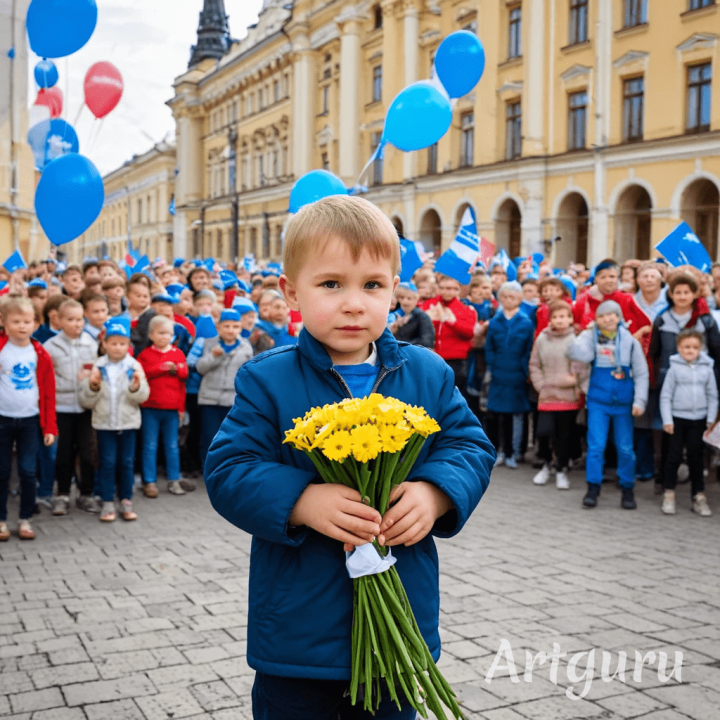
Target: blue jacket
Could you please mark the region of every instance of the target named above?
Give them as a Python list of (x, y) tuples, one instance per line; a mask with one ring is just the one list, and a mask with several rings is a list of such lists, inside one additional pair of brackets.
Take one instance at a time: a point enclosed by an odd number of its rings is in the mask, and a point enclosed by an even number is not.
[[(205, 467), (205, 481), (212, 506), (231, 523), (253, 535), (250, 565), (247, 657), (249, 665), (260, 672), (288, 677), (345, 680), (350, 679), (353, 587), (346, 570), (342, 544), (307, 528), (290, 528), (288, 523), (292, 508), (309, 483), (320, 481), (310, 460), (301, 452), (281, 443), (287, 430), (312, 407), (337, 402), (349, 395), (323, 346), (303, 329), (297, 345), (273, 348), (242, 365), (235, 380), (236, 400), (211, 445)], [(487, 487), (496, 452), (454, 384), (454, 373), (441, 358), (424, 348), (397, 342), (387, 328), (376, 344), (380, 367), (375, 391), (425, 408), (439, 423), (442, 431), (429, 438), (407, 479), (431, 481), (449, 496), (455, 508), (438, 520), (431, 534), (449, 538), (461, 530)], [(412, 547), (393, 547), (398, 569), (421, 631), (435, 659), (440, 655), (438, 557), (430, 534)]]
[(256, 326), (268, 334), (268, 336), (272, 338), (275, 348), (287, 345), (295, 345), (299, 339), (290, 335), (289, 334), (286, 327), (279, 327), (268, 321), (258, 320)]
[(534, 339), (534, 324), (523, 312), (519, 311), (509, 321), (500, 307), (489, 323), (485, 346), (485, 358), (487, 367), (491, 372), (491, 379), (488, 392), (488, 410), (497, 413), (521, 413), (529, 411), (528, 386), (529, 361)]

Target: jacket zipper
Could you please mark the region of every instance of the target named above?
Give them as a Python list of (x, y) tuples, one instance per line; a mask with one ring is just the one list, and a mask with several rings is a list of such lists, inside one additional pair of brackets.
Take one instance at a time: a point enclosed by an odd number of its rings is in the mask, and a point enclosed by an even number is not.
[[(337, 380), (345, 393), (347, 398), (354, 398), (347, 384), (342, 376), (334, 368), (330, 368), (330, 372)], [(388, 375), (391, 370), (383, 366), (380, 370), (377, 378), (371, 390), (371, 394), (375, 392), (383, 379)]]

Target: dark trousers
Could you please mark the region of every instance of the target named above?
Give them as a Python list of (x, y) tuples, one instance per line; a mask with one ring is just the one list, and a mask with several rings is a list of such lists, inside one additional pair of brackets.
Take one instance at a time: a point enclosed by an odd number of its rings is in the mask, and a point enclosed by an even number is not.
[(485, 422), (485, 427), (488, 438), (495, 448), (498, 453), (502, 452), (508, 457), (513, 456), (513, 414), (507, 413), (494, 413), (488, 413)]
[(199, 405), (199, 411), (201, 428), (200, 441), (200, 457), (203, 469), (206, 460), (210, 445), (227, 414), (230, 410), (232, 406), (221, 406)]
[(345, 696), (350, 681), (287, 678), (256, 673), (252, 694), (253, 716), (254, 720), (369, 720), (373, 717), (377, 720), (415, 720), (416, 712), (407, 702), (401, 689), (397, 683), (398, 696), (401, 700), (402, 710), (398, 710), (394, 702), (390, 700), (387, 688), (383, 688), (382, 699), (379, 709), (373, 715), (363, 710), (361, 701), (355, 706), (350, 705), (350, 698)]
[(704, 491), (704, 446), (702, 437), (706, 427), (706, 419), (690, 420), (673, 416), (674, 433), (669, 436), (668, 458), (665, 470), (664, 485), (665, 489), (674, 490), (677, 484), (677, 474), (679, 466), (683, 460), (683, 449), (687, 449), (687, 460), (691, 485), (692, 496)]
[(74, 473), (76, 460), (79, 455), (80, 467), (78, 487), (81, 495), (92, 496), (94, 489), (94, 452), (95, 442), (94, 431), (91, 424), (91, 411), (85, 411), (81, 413), (57, 413), (58, 434), (58, 445), (56, 461), (56, 477), (58, 485), (57, 492), (59, 496), (66, 496), (70, 493), (72, 478)]
[(21, 495), (20, 500), (20, 520), (28, 520), (32, 518), (36, 500), (37, 472), (37, 461), (41, 443), (41, 432), (39, 415), (23, 418), (11, 418), (0, 415), (0, 521), (7, 521), (7, 499), (11, 469), (13, 444), (16, 444)]
[[(452, 369), (455, 377), (455, 384), (468, 404), (469, 406), (471, 401), (467, 393), (467, 372), (468, 364), (467, 359), (445, 359), (446, 364)], [(477, 405), (477, 399), (475, 401)]]
[(186, 396), (186, 404), (185, 408), (189, 416), (189, 424), (184, 446), (183, 461), (183, 469), (189, 472), (198, 470), (202, 470), (203, 466), (200, 456), (200, 446), (201, 424), (197, 393), (192, 394), (188, 393)]
[(133, 430), (116, 431), (108, 430), (97, 430), (97, 438), (99, 459), (98, 478), (99, 493), (104, 502), (113, 502), (117, 483), (119, 500), (132, 499), (134, 475), (134, 457), (137, 431)]
[(552, 460), (552, 450), (554, 451), (557, 470), (564, 472), (567, 470), (572, 447), (574, 429), (576, 424), (577, 411), (572, 410), (568, 411), (552, 411), (553, 420), (552, 449), (549, 443), (540, 443), (541, 450), (538, 454), (541, 459), (548, 463)]
[(636, 475), (639, 480), (648, 480), (654, 477), (655, 473), (654, 452), (654, 443), (653, 430), (649, 428), (634, 428), (634, 439), (636, 459)]

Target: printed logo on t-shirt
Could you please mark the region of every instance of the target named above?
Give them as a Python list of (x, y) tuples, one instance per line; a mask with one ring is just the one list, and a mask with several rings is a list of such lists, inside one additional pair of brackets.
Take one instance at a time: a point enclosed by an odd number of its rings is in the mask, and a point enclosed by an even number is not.
[(13, 366), (10, 375), (10, 379), (16, 390), (33, 390), (33, 381), (36, 364), (31, 362), (32, 363), (19, 363)]

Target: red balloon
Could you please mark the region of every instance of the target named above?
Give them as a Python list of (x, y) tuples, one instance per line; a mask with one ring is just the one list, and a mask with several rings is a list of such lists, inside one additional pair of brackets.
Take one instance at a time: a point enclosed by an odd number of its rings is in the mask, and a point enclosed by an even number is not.
[(60, 88), (57, 85), (47, 89), (40, 89), (36, 100), (34, 104), (47, 106), (50, 111), (50, 115), (52, 119), (58, 118), (62, 115), (63, 105), (63, 94)]
[(85, 102), (95, 117), (99, 119), (104, 117), (116, 107), (122, 96), (124, 86), (122, 76), (117, 68), (109, 62), (103, 61), (91, 66), (86, 75), (84, 83)]

